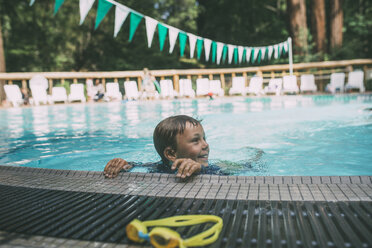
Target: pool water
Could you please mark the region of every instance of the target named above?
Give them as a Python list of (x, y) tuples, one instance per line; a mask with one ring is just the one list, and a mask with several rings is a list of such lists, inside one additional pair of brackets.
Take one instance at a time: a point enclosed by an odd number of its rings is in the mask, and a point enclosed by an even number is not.
[(150, 101), (145, 102), (129, 101), (108, 103), (41, 106), (29, 108), (0, 109), (1, 128), (0, 137), (0, 165), (14, 165), (43, 168), (102, 171), (108, 161), (113, 158), (120, 157), (128, 161), (145, 162), (155, 162), (160, 159), (153, 146), (152, 136), (154, 128), (159, 121), (171, 115), (184, 114), (203, 119), (202, 123), (210, 146), (210, 159), (212, 163), (223, 164), (223, 169), (238, 175), (372, 175), (372, 96), (372, 95), (340, 95), (261, 97), (229, 97), (212, 100), (204, 99), (193, 99)]

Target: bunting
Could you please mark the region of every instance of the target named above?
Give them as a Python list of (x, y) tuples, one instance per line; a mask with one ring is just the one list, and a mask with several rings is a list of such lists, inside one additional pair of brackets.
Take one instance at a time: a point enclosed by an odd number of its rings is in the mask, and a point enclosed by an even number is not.
[[(239, 45), (227, 44), (198, 36), (160, 22), (150, 17), (143, 15), (124, 5), (113, 0), (97, 0), (98, 4), (95, 22), (95, 29), (97, 29), (102, 21), (114, 5), (115, 9), (115, 22), (113, 37), (117, 36), (123, 24), (130, 15), (129, 34), (129, 41), (131, 42), (138, 27), (142, 19), (145, 19), (146, 32), (148, 47), (151, 47), (153, 39), (156, 29), (158, 29), (159, 47), (162, 52), (168, 34), (169, 46), (169, 53), (173, 52), (175, 45), (178, 39), (180, 50), (180, 57), (184, 56), (185, 49), (187, 44), (187, 40), (189, 40), (190, 58), (194, 58), (195, 47), (197, 51), (196, 59), (200, 60), (203, 49), (205, 54), (205, 61), (210, 61), (218, 65), (227, 61), (230, 65), (234, 59), (234, 64), (249, 63), (260, 63), (265, 60), (278, 59), (283, 55), (289, 53), (289, 39), (283, 42), (266, 46), (255, 47), (251, 47)], [(82, 25), (86, 17), (96, 0), (79, 0), (80, 16), (80, 20), (79, 24)], [(64, 2), (64, 0), (55, 0), (53, 15), (56, 15), (58, 11)], [(30, 0), (30, 7), (34, 4), (35, 0)]]

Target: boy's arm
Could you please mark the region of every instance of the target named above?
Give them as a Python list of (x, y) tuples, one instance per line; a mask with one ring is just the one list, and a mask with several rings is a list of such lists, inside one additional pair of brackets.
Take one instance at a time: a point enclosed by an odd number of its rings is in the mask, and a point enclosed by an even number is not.
[(191, 176), (192, 174), (200, 172), (202, 168), (202, 165), (199, 163), (191, 159), (187, 158), (179, 158), (181, 159), (176, 159), (173, 163), (171, 169), (174, 170), (178, 168), (177, 177), (185, 178)]
[(111, 160), (107, 163), (107, 164), (104, 169), (104, 173), (105, 177), (110, 178), (115, 178), (121, 170), (125, 170), (126, 171), (134, 167), (125, 160), (120, 158), (116, 158)]

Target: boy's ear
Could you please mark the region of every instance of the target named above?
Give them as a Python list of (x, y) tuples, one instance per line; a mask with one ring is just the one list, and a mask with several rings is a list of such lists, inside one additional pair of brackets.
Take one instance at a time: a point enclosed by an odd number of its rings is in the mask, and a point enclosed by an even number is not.
[(174, 162), (176, 159), (176, 152), (169, 146), (165, 148), (164, 151), (164, 156), (170, 161)]

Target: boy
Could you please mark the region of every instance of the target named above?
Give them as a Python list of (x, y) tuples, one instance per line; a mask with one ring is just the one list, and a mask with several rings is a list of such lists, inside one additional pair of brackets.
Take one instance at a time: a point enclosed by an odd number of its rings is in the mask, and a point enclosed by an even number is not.
[[(221, 170), (217, 167), (208, 167), (209, 146), (206, 140), (204, 131), (200, 121), (185, 115), (179, 115), (166, 118), (157, 125), (154, 131), (153, 138), (155, 149), (160, 156), (162, 161), (152, 166), (158, 166), (154, 172), (164, 172), (171, 173), (177, 169), (177, 177), (185, 178), (197, 173), (212, 173)], [(121, 170), (127, 171), (132, 168), (134, 164), (126, 161), (120, 158), (116, 158), (109, 161), (104, 170), (105, 177), (112, 178), (116, 177)]]

